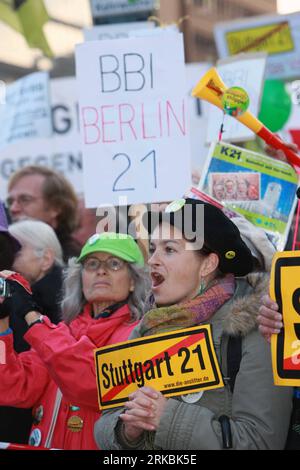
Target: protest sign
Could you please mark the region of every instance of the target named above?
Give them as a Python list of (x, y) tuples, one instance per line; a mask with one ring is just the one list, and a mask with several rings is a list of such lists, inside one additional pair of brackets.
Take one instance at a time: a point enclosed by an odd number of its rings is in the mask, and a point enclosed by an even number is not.
[(5, 199), (7, 195), (7, 186), (8, 180), (12, 173), (27, 165), (44, 165), (60, 172), (72, 183), (78, 195), (83, 192), (82, 163), (79, 135), (78, 108), (76, 92), (76, 82), (75, 77), (65, 77), (67, 78), (54, 79), (50, 81), (51, 99), (52, 129), (52, 137), (43, 139), (40, 138), (30, 139), (7, 146), (1, 151), (0, 164), (0, 198)]
[(286, 88), (291, 97), (292, 105), (292, 109), (289, 118), (284, 127), (280, 133), (284, 140), (288, 142), (293, 142), (298, 145), (300, 150), (300, 79), (286, 84)]
[(268, 56), (266, 70), (266, 78), (271, 79), (278, 79), (299, 78), (300, 74), (300, 13), (285, 15), (265, 15), (216, 24), (214, 31), (215, 38), (219, 55), (222, 58), (232, 55), (249, 52), (266, 52)]
[(275, 254), (272, 265), (270, 285), (270, 296), (278, 305), (283, 317), (283, 328), (279, 334), (273, 334), (271, 340), (274, 381), (275, 385), (300, 386), (300, 289), (299, 285), (300, 273), (300, 251), (288, 251)]
[[(263, 52), (262, 54), (246, 54), (218, 62), (217, 69), (220, 76), (228, 88), (235, 87), (241, 87), (248, 93), (250, 100), (249, 111), (257, 118), (260, 108), (261, 92), (263, 87), (266, 62), (266, 56)], [(219, 134), (221, 125), (224, 117), (224, 131), (222, 137), (223, 141), (241, 142), (254, 139), (256, 134), (251, 130), (232, 117), (224, 114), (223, 111), (212, 105), (209, 105), (207, 132), (207, 142), (212, 142), (216, 140)]]
[(22, 78), (7, 86), (5, 99), (5, 103), (0, 105), (0, 125), (1, 129), (0, 140), (0, 148), (2, 149), (9, 145), (22, 141), (34, 138), (43, 138), (48, 137), (52, 134), (50, 101), (49, 92), (49, 78), (47, 73), (43, 72), (36, 72)]
[(296, 172), (289, 164), (264, 155), (231, 145), (220, 142), (211, 145), (208, 157), (202, 173), (199, 185), (199, 189), (218, 200), (225, 206), (241, 214), (255, 225), (265, 230), (278, 250), (283, 250), (291, 224), (296, 202), (296, 192), (298, 184), (298, 177)]
[(128, 399), (129, 394), (143, 386), (150, 386), (167, 397), (187, 394), (203, 390), (219, 388), (224, 386), (213, 344), (210, 325), (202, 325), (200, 326), (131, 340), (95, 350), (95, 355), (98, 391), (100, 410), (123, 405)]
[(85, 41), (98, 40), (119, 39), (124, 38), (128, 38), (131, 31), (149, 29), (154, 28), (155, 25), (154, 22), (147, 21), (145, 22), (142, 21), (138, 22), (133, 22), (112, 24), (106, 25), (96, 26), (90, 29), (84, 28), (84, 37)]
[(186, 97), (186, 83), (182, 34), (166, 34), (163, 41), (159, 36), (105, 41), (93, 41), (78, 45), (76, 49), (76, 67), (79, 98), (81, 139), (83, 159), (85, 198), (87, 207), (114, 205), (122, 205), (121, 199), (127, 198), (126, 204), (132, 204), (171, 200), (181, 197), (190, 182), (190, 141), (189, 136)]

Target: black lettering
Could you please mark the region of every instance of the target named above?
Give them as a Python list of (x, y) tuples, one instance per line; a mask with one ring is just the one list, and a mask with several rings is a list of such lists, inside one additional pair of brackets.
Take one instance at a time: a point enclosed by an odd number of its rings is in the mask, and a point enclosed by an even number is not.
[(150, 360), (148, 360), (144, 362), (144, 367), (147, 368), (144, 372), (147, 380), (155, 379), (155, 374), (154, 365), (152, 361)]
[[(297, 288), (294, 292), (292, 298), (292, 303), (294, 308), (296, 312), (300, 315), (300, 288)], [(294, 327), (297, 338), (300, 339), (300, 323), (296, 323), (295, 325), (294, 323)]]
[(117, 367), (119, 368), (115, 368), (115, 372), (116, 380), (117, 385), (124, 385), (124, 379), (123, 374), (122, 367)]
[(224, 146), (222, 146), (221, 149), (221, 154), (223, 154), (227, 156), (229, 156), (228, 153), (229, 148)]
[[(125, 87), (125, 91), (139, 91), (143, 89), (145, 85), (146, 81), (144, 74), (142, 72), (144, 69), (145, 65), (144, 58), (139, 54), (134, 53), (130, 53), (128, 54), (124, 54), (123, 61), (124, 59), (124, 67)], [(129, 87), (128, 81), (128, 75), (136, 75), (140, 77), (141, 82), (139, 87), (137, 88)], [(140, 68), (132, 70), (128, 70), (129, 66), (130, 63), (134, 63), (133, 58), (137, 58), (140, 62), (139, 64)]]
[(71, 130), (72, 124), (70, 117), (66, 117), (69, 115), (69, 108), (63, 105), (57, 105), (52, 108), (51, 112), (52, 126), (53, 132), (60, 135), (65, 134)]
[(127, 366), (125, 360), (123, 360), (122, 367), (123, 369), (126, 382), (129, 386), (130, 383), (128, 377)]
[(108, 371), (108, 367), (107, 364), (103, 364), (101, 370), (103, 378), (104, 376), (103, 385), (105, 389), (109, 389), (110, 387), (110, 381), (109, 376), (105, 373)]
[(168, 353), (166, 351), (164, 354), (164, 358), (165, 360), (168, 373), (169, 376), (174, 376), (174, 372), (172, 371), (170, 361), (171, 359)]
[(112, 385), (114, 388), (116, 385), (114, 379), (114, 369), (111, 363), (110, 366), (110, 370)]
[[(99, 57), (100, 65), (101, 89), (102, 93), (106, 93), (118, 91), (121, 86), (121, 79), (119, 73), (116, 72), (119, 68), (119, 62), (116, 56), (112, 55), (104, 55)], [(112, 86), (110, 89), (108, 85)], [(113, 83), (116, 85), (113, 87)]]
[(160, 366), (162, 362), (163, 364), (164, 360), (164, 359), (157, 358), (155, 362), (156, 362), (157, 374), (157, 376), (161, 378), (162, 376), (161, 368)]
[(186, 366), (190, 358), (190, 350), (184, 347), (178, 351), (178, 356), (181, 357), (184, 353), (185, 355), (185, 357), (182, 364), (181, 371), (182, 374), (186, 373), (193, 372), (193, 368), (186, 368)]
[(128, 367), (130, 372), (131, 382), (135, 383), (133, 382), (135, 382), (135, 377), (133, 371), (133, 366), (130, 358), (128, 361)]
[(200, 344), (192, 351), (192, 352), (198, 355), (199, 362), (201, 370), (204, 370), (205, 368), (205, 367), (202, 351)]
[(12, 160), (8, 159), (6, 159), (1, 162), (1, 174), (3, 178), (7, 180), (9, 179), (11, 175), (16, 169)]
[(145, 382), (144, 383), (143, 369), (142, 364), (140, 361), (139, 363), (135, 363), (134, 366), (135, 377), (137, 382), (137, 384), (139, 388), (143, 387)]
[(74, 169), (77, 170), (82, 170), (82, 154), (83, 153), (79, 152), (78, 153), (76, 156), (71, 154), (69, 155), (68, 156), (68, 161), (67, 159), (68, 165), (68, 172), (72, 172)]
[(48, 159), (47, 157), (43, 155), (40, 155), (35, 158), (35, 164), (43, 166), (48, 166)]

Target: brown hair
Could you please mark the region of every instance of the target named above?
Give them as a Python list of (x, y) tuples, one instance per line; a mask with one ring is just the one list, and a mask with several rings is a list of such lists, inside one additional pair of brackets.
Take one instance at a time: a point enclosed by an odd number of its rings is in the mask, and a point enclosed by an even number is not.
[(47, 167), (35, 165), (31, 165), (23, 168), (14, 173), (9, 180), (8, 189), (9, 191), (22, 177), (34, 175), (40, 175), (45, 177), (42, 189), (45, 202), (51, 207), (60, 209), (57, 218), (57, 232), (62, 233), (71, 233), (78, 227), (78, 200), (75, 192), (72, 186), (63, 175)]

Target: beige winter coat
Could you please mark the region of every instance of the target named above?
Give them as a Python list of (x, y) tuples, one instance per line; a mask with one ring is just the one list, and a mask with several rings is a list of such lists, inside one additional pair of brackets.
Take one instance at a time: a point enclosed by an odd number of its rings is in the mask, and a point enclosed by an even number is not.
[[(170, 398), (157, 431), (144, 434), (144, 438), (135, 449), (191, 450), (222, 449), (223, 445), (221, 425), (218, 418), (223, 415), (229, 416), (232, 437), (233, 449), (249, 450), (253, 449), (283, 449), (286, 440), (292, 403), (292, 389), (287, 387), (278, 387), (273, 385), (270, 346), (261, 336), (257, 330), (256, 317), (262, 294), (268, 293), (268, 278), (262, 274), (250, 274), (247, 278), (239, 279), (234, 296), (217, 311), (211, 319), (214, 345), (224, 378), (225, 386), (215, 390), (205, 391), (199, 401), (192, 404), (184, 402), (181, 397)], [(116, 408), (105, 412), (95, 426), (95, 437), (100, 449), (118, 449), (127, 448), (118, 430), (118, 440), (115, 432), (119, 415), (124, 409)], [(227, 345), (228, 335), (242, 336), (242, 357), (239, 371), (237, 375), (233, 395), (226, 380), (227, 370)], [(130, 337), (135, 338), (140, 336), (138, 326)]]

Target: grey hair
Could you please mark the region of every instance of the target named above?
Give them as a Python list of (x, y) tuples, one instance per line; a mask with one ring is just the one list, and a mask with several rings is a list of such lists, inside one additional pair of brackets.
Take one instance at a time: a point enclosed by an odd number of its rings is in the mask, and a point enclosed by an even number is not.
[(14, 223), (9, 226), (9, 233), (18, 240), (21, 246), (26, 245), (32, 247), (37, 257), (42, 257), (44, 253), (47, 249), (52, 251), (56, 264), (60, 266), (64, 266), (62, 248), (53, 228), (44, 222), (36, 220), (22, 220)]
[[(76, 261), (76, 258), (71, 258), (68, 263), (68, 267), (65, 271), (64, 280), (63, 297), (61, 305), (63, 320), (69, 325), (82, 311), (84, 306), (87, 302), (83, 295), (82, 276), (82, 265)], [(133, 322), (140, 319), (144, 312), (145, 303), (150, 289), (150, 280), (147, 268), (142, 268), (134, 264), (129, 264), (128, 262), (129, 272), (131, 277), (134, 281), (135, 286), (134, 291), (129, 294), (128, 303), (131, 314), (131, 321)]]

